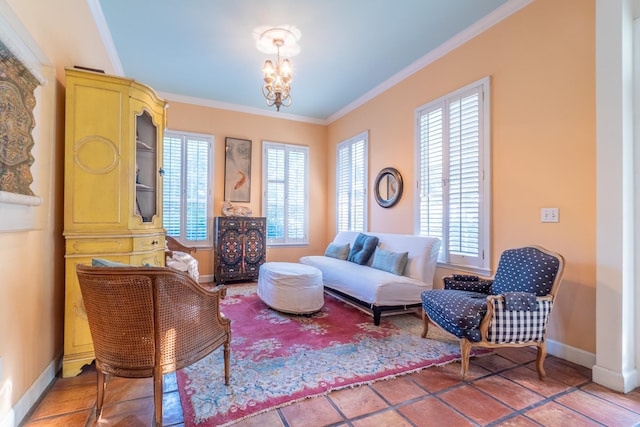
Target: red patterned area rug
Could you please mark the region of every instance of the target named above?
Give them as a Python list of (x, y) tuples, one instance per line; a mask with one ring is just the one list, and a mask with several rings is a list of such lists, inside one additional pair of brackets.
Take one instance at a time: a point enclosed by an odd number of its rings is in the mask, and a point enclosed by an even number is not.
[(319, 312), (309, 316), (288, 315), (270, 309), (255, 295), (255, 285), (233, 285), (228, 287), (227, 297), (222, 301), (222, 311), (232, 322), (231, 369), (230, 386), (224, 386), (222, 352), (220, 348), (200, 361), (176, 373), (185, 426), (215, 426), (226, 425), (259, 413), (337, 389), (359, 385), (417, 371), (428, 367), (446, 364), (460, 359), (459, 344), (446, 338), (433, 327), (428, 339), (421, 338), (422, 321), (415, 313), (383, 317), (380, 326), (374, 326), (372, 317), (325, 294), (325, 307)]

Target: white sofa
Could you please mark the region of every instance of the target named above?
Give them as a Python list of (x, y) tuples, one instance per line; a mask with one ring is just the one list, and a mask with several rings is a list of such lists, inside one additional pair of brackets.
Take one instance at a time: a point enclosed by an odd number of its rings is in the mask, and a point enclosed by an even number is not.
[[(370, 257), (366, 264), (362, 265), (349, 261), (326, 256), (305, 256), (300, 258), (301, 263), (313, 266), (322, 271), (325, 290), (374, 315), (374, 323), (378, 326), (382, 313), (393, 314), (421, 306), (421, 291), (432, 289), (438, 254), (440, 247), (440, 240), (436, 238), (398, 234), (366, 232), (362, 234), (374, 236), (379, 239), (378, 248), (397, 253), (408, 252), (408, 259), (402, 275), (398, 275), (371, 267), (374, 256)], [(338, 232), (332, 243), (340, 245), (349, 243), (351, 248), (359, 232)]]

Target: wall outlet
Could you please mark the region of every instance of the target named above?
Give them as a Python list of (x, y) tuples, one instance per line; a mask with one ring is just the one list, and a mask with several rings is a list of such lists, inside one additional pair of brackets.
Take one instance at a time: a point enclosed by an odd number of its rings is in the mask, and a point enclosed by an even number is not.
[(559, 222), (559, 209), (557, 208), (542, 208), (541, 211), (541, 222)]

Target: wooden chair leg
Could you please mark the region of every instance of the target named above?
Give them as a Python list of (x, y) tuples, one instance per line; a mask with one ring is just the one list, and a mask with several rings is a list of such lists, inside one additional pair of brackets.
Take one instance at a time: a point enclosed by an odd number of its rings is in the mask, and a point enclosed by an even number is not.
[(97, 376), (97, 389), (96, 412), (96, 419), (100, 419), (103, 406), (106, 387), (105, 374), (98, 368), (96, 368)]
[(460, 340), (461, 358), (461, 380), (464, 381), (469, 367), (469, 362), (470, 352), (472, 345), (470, 341), (464, 338)]
[(224, 344), (224, 348), (223, 352), (224, 356), (224, 367), (225, 385), (229, 385), (230, 375), (230, 345), (228, 340)]
[(536, 365), (538, 373), (540, 380), (544, 380), (546, 376), (546, 373), (543, 366), (546, 355), (546, 342), (543, 342), (538, 345), (537, 352)]
[(163, 376), (162, 371), (159, 367), (158, 369), (154, 369), (154, 426), (162, 426), (162, 413), (163, 385)]
[(423, 309), (422, 309), (423, 329), (421, 336), (422, 338), (426, 338), (428, 333), (429, 327), (429, 323), (430, 321), (428, 316), (427, 315), (425, 310)]

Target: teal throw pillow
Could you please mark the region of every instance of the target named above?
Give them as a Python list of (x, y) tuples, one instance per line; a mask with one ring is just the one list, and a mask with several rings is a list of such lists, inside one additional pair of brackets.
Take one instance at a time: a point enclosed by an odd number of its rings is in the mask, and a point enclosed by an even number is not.
[(373, 256), (372, 267), (381, 270), (389, 272), (398, 275), (402, 275), (408, 260), (408, 252), (398, 253), (385, 250), (377, 247)]
[(92, 261), (92, 266), (95, 267), (132, 267), (132, 265), (128, 264), (121, 263), (99, 258), (93, 258)]
[(356, 238), (350, 251), (347, 260), (358, 264), (362, 265), (366, 264), (370, 257), (373, 253), (378, 243), (378, 238), (374, 236), (371, 236), (360, 233)]
[(335, 243), (330, 243), (326, 249), (324, 256), (330, 257), (342, 260), (346, 260), (349, 254), (350, 250), (350, 244), (348, 243), (342, 245)]

